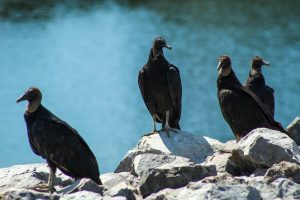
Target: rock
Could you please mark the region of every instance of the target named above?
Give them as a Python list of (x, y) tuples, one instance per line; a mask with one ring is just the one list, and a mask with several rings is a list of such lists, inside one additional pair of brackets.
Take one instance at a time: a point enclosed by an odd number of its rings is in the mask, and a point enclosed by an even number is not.
[(286, 161), (294, 163), (300, 163), (300, 150), (294, 141), (289, 137), (285, 134), (278, 131), (263, 128), (252, 130), (247, 136), (246, 136), (240, 140), (241, 141), (237, 144), (237, 148), (233, 150), (232, 155), (229, 160), (230, 169), (234, 169), (230, 173), (234, 175), (239, 175), (243, 173), (251, 173), (258, 168), (268, 168), (275, 164), (279, 163), (282, 161)]
[(120, 183), (124, 182), (128, 185), (135, 187), (137, 186), (139, 182), (136, 176), (131, 175), (129, 172), (122, 172), (120, 173), (109, 173), (101, 175), (101, 179), (105, 188), (108, 190)]
[[(163, 133), (152, 134), (143, 136), (142, 138), (136, 147), (128, 152), (120, 163), (118, 167), (116, 168), (115, 173), (122, 172), (129, 172), (134, 170), (133, 162), (135, 157), (141, 154), (152, 153), (150, 154), (169, 155), (179, 156), (187, 158), (196, 163), (201, 163), (205, 161), (207, 157), (211, 155), (218, 150), (213, 148), (213, 147), (209, 142), (206, 137), (191, 134), (187, 132), (182, 131), (178, 133), (176, 132), (170, 132), (170, 137), (168, 137), (166, 133), (162, 132)], [(211, 142), (215, 144), (217, 140), (211, 139)]]
[(190, 160), (190, 159), (179, 156), (167, 155), (160, 155), (149, 153), (147, 154), (141, 154), (136, 156), (133, 160), (133, 174), (140, 176), (144, 171), (148, 171), (148, 169), (154, 169), (167, 164), (173, 166), (191, 166), (195, 164)]
[(215, 166), (217, 172), (219, 173), (223, 173), (232, 171), (231, 169), (227, 169), (231, 166), (229, 165), (228, 164), (228, 160), (231, 155), (230, 153), (226, 153), (216, 152), (214, 155), (210, 156), (206, 159), (205, 163), (202, 164), (205, 166)]
[(90, 179), (84, 178), (82, 179), (81, 179), (78, 185), (77, 187), (76, 185), (76, 189), (72, 192), (83, 191), (87, 191), (95, 193), (103, 194), (103, 186), (100, 186)]
[[(46, 184), (48, 182), (49, 170), (48, 166), (45, 164), (29, 164), (27, 165), (16, 165), (12, 167), (8, 168), (4, 168), (0, 169), (0, 192), (10, 188), (23, 189), (31, 189), (35, 187), (37, 185), (41, 183), (45, 183)], [(63, 187), (70, 185), (72, 181), (69, 177), (65, 175), (58, 170), (57, 169), (56, 177), (54, 181), (55, 187), (58, 190)]]
[(162, 190), (157, 193), (152, 194), (145, 199), (150, 200), (173, 200), (182, 199), (186, 200), (203, 199), (245, 199), (249, 200), (266, 199), (300, 199), (300, 189), (299, 185), (287, 179), (279, 179), (269, 184), (264, 181), (263, 177), (251, 178), (247, 177), (233, 178), (229, 177), (227, 178), (221, 177), (223, 178), (218, 178), (209, 182), (205, 182), (205, 180), (190, 183), (184, 187), (176, 189), (166, 189)]
[(103, 199), (103, 196), (102, 198), (101, 194), (88, 191), (81, 191), (79, 192), (68, 194), (61, 196), (60, 200), (80, 200), (85, 199), (83, 200), (88, 200)]
[(293, 122), (289, 125), (288, 124), (287, 130), (289, 134), (290, 137), (295, 141), (298, 146), (300, 146), (300, 117), (296, 117)]
[(139, 195), (138, 194), (137, 190), (131, 186), (126, 184), (125, 182), (121, 182), (113, 187), (109, 190), (105, 192), (106, 197), (107, 196), (116, 197), (120, 196), (121, 197), (125, 197), (127, 199), (133, 200), (138, 199), (135, 197)]
[(283, 161), (283, 162), (280, 163), (273, 166), (269, 169), (267, 171), (265, 177), (270, 181), (272, 181), (279, 178), (287, 178), (299, 184), (300, 182), (300, 166), (299, 164), (291, 163)]
[(202, 179), (207, 176), (211, 175), (207, 169), (200, 165), (182, 166), (177, 166), (177, 167), (170, 165), (167, 165), (152, 169), (144, 171), (141, 177), (141, 181), (140, 191), (144, 198), (152, 193), (156, 192), (165, 188), (178, 188), (183, 186), (187, 184), (191, 181), (196, 181)]
[(0, 193), (0, 198), (1, 200), (8, 199), (28, 200), (45, 199), (57, 200), (60, 199), (60, 196), (55, 194), (44, 193), (30, 190), (26, 189), (22, 189), (10, 188), (6, 190), (1, 192)]
[(136, 177), (132, 175), (128, 172), (122, 172), (120, 173), (110, 173), (101, 175), (101, 179), (106, 189), (107, 189), (104, 193), (104, 195), (114, 197), (124, 197), (128, 199), (138, 199), (139, 195), (137, 189), (136, 190), (139, 181), (138, 181), (137, 177)]
[(0, 199), (57, 199), (70, 200), (85, 199), (122, 200), (128, 199), (132, 200), (151, 199), (163, 200), (170, 199), (277, 199), (300, 199), (300, 161), (300, 150), (294, 141), (285, 134), (264, 128), (252, 131), (238, 143), (231, 141), (224, 143), (207, 137), (197, 136), (184, 132), (176, 133), (170, 133), (170, 137), (163, 133), (144, 136), (136, 147), (128, 152), (114, 173), (101, 174), (103, 186), (99, 186), (89, 179), (82, 179), (73, 183), (72, 179), (58, 171), (55, 181), (56, 193), (52, 194), (37, 192), (32, 189), (41, 183), (47, 183), (49, 170), (46, 164), (19, 165), (8, 168), (0, 169)]

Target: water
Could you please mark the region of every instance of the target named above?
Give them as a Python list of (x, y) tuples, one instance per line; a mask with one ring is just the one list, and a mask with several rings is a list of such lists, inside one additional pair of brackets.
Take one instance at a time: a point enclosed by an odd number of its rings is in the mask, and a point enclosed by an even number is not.
[(33, 154), (28, 143), (23, 115), (25, 103), (19, 105), (14, 102), (29, 86), (36, 85), (43, 91), (43, 104), (54, 113), (77, 129), (87, 142), (97, 157), (101, 172), (113, 171), (126, 152), (137, 144), (142, 135), (152, 130), (152, 121), (141, 97), (137, 83), (138, 70), (146, 63), (152, 42), (155, 37), (161, 35), (174, 47), (172, 51), (165, 50), (166, 58), (180, 68), (183, 87), (183, 105), (181, 125), (183, 130), (196, 134), (204, 135), (224, 141), (234, 138), (221, 114), (216, 95), (217, 59), (220, 54), (227, 54), (231, 56), (235, 72), (243, 83), (246, 78), (249, 70), (250, 59), (255, 55), (260, 55), (272, 64), (263, 71), (268, 84), (274, 87), (276, 100), (276, 119), (286, 126), (300, 113), (300, 78), (299, 73), (300, 57), (300, 2), (296, 0), (287, 2), (281, 1), (192, 1), (166, 1), (160, 2), (144, 1), (133, 1), (114, 1), (80, 5), (66, 4), (46, 4), (31, 11), (11, 8), (1, 13), (0, 30), (0, 97), (1, 113), (0, 140), (0, 167), (26, 163), (43, 162), (41, 158)]

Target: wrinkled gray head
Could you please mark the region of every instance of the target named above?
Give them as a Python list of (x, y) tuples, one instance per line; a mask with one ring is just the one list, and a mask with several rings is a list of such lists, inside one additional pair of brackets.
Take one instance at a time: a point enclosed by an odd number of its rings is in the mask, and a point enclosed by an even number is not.
[(254, 56), (256, 57), (253, 57), (251, 64), (251, 75), (256, 75), (254, 74), (260, 73), (262, 72), (261, 68), (263, 65), (268, 66), (270, 65), (269, 62), (265, 61), (262, 57), (258, 56)]
[(251, 65), (252, 65), (252, 68), (258, 68), (264, 65), (267, 66), (271, 65), (268, 63), (270, 62), (265, 61), (262, 57), (258, 56), (254, 56), (256, 57), (253, 57)]
[(218, 74), (224, 76), (228, 76), (231, 72), (231, 61), (230, 57), (226, 55), (223, 55), (219, 57), (219, 63), (217, 68), (218, 72)]
[(158, 37), (154, 40), (153, 45), (153, 53), (155, 57), (160, 56), (158, 55), (163, 55), (163, 49), (164, 47), (167, 48), (171, 50), (173, 48), (168, 44), (167, 44), (166, 40), (162, 37)]
[(18, 98), (16, 102), (19, 103), (19, 102), (27, 100), (28, 102), (27, 111), (31, 113), (35, 111), (39, 106), (41, 103), (42, 98), (42, 94), (40, 90), (36, 87), (30, 87), (22, 96)]

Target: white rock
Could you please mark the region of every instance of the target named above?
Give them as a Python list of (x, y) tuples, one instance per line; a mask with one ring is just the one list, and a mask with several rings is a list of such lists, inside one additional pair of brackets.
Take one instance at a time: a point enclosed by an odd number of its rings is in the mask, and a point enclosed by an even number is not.
[(294, 163), (300, 163), (300, 150), (294, 141), (290, 137), (285, 134), (278, 131), (268, 129), (264, 128), (255, 129), (246, 136), (240, 140), (240, 141), (237, 145), (237, 149), (233, 150), (232, 156), (230, 158), (232, 164), (242, 172), (252, 172), (258, 168), (268, 168), (275, 164), (279, 163), (282, 161), (286, 161)]
[[(0, 192), (9, 188), (31, 189), (35, 187), (37, 185), (41, 183), (47, 183), (49, 174), (49, 169), (47, 165), (45, 164), (29, 164), (25, 165), (16, 165), (8, 168), (4, 168), (0, 169)], [(72, 180), (67, 176), (62, 173), (58, 170), (56, 174), (56, 178), (54, 182), (56, 189), (64, 187), (72, 183)]]
[[(226, 149), (219, 141), (198, 135), (194, 135), (187, 132), (182, 131), (180, 132), (169, 132), (170, 137), (168, 137), (166, 133), (163, 132), (158, 134), (145, 135), (134, 149), (129, 151), (125, 156), (115, 171), (115, 172), (134, 171), (134, 166), (133, 164), (136, 156), (143, 154), (171, 155), (183, 157), (188, 159), (195, 163), (201, 163), (205, 161), (207, 157), (214, 154), (215, 152)], [(155, 165), (155, 162), (152, 163)]]
[(300, 145), (300, 117), (297, 117), (288, 125), (287, 130), (288, 132), (290, 137), (298, 144), (296, 145)]

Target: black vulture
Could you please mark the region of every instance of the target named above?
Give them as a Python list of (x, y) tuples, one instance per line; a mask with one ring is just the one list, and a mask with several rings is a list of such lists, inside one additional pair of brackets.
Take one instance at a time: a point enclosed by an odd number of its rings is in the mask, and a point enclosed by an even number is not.
[(162, 123), (163, 130), (166, 130), (167, 134), (170, 128), (180, 129), (179, 120), (180, 122), (181, 112), (182, 89), (179, 69), (174, 65), (168, 62), (164, 56), (163, 51), (164, 46), (165, 47), (171, 50), (171, 46), (167, 44), (164, 38), (159, 37), (154, 40), (152, 48), (151, 48), (148, 61), (139, 72), (138, 79), (138, 84), (144, 101), (153, 119), (153, 133), (157, 132), (155, 122)]
[(224, 118), (229, 125), (233, 132), (237, 141), (238, 141), (247, 134), (254, 129), (263, 127), (287, 133), (285, 129), (281, 125), (281, 124), (275, 121), (270, 111), (260, 99), (249, 89), (243, 86), (237, 78), (231, 66), (231, 59), (227, 56), (222, 56), (219, 58), (217, 86), (218, 90), (218, 98), (221, 110)]
[(257, 95), (270, 111), (273, 117), (274, 117), (275, 106), (274, 97), (274, 91), (272, 88), (265, 84), (265, 80), (263, 75), (262, 72), (262, 67), (263, 65), (267, 66), (271, 65), (269, 63), (263, 60), (264, 59), (258, 56), (255, 56), (252, 60), (251, 69), (249, 73), (249, 76), (244, 86), (248, 88)]
[(35, 87), (30, 87), (21, 97), (17, 99), (17, 103), (26, 100), (28, 101), (28, 105), (24, 115), (30, 145), (33, 152), (46, 160), (50, 169), (50, 172), (48, 181), (48, 185), (43, 185), (43, 189), (47, 189), (52, 193), (54, 190), (53, 182), (56, 170), (58, 168), (64, 173), (69, 176), (76, 179), (85, 178), (90, 178), (97, 184), (102, 185), (99, 175), (99, 171), (97, 161), (94, 155), (87, 144), (75, 129), (54, 115), (41, 104), (42, 95), (39, 89)]

